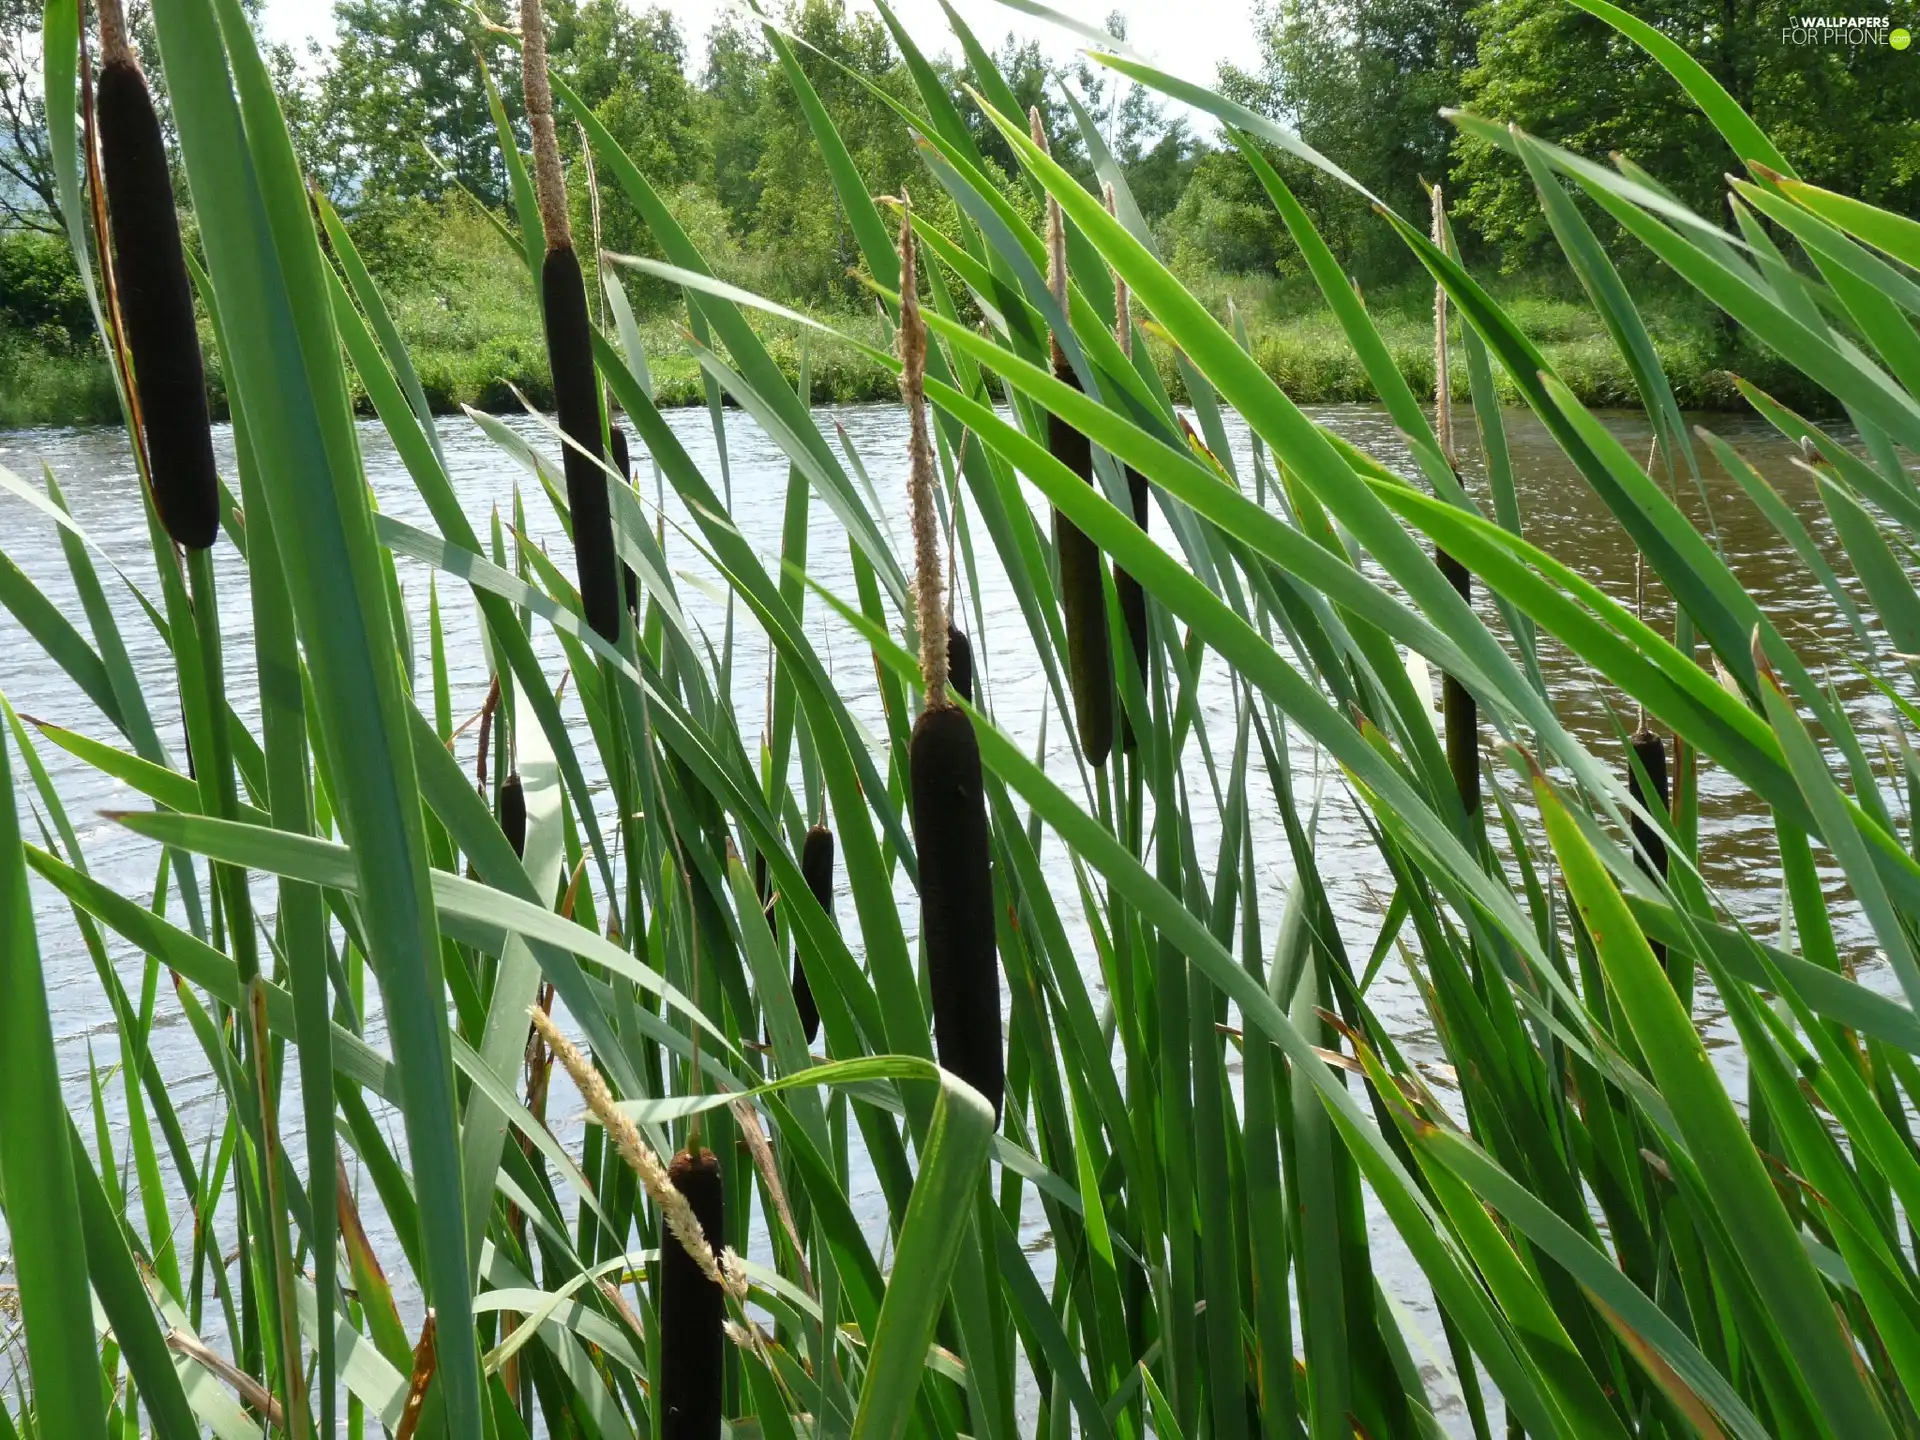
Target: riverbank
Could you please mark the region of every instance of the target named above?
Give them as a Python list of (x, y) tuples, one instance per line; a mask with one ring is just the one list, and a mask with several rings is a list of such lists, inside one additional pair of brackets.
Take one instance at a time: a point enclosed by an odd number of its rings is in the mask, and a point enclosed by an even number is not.
[[(394, 285), (389, 301), (432, 408), (449, 414), (467, 406), (494, 412), (518, 411), (516, 391), (536, 406), (550, 406), (551, 390), (531, 290), (514, 270), (481, 252), (457, 270)], [(1253, 276), (1199, 277), (1194, 289), (1223, 320), (1233, 313), (1244, 319), (1250, 348), (1264, 370), (1299, 404), (1369, 403), (1379, 396), (1340, 327), (1311, 286)], [(1730, 332), (1698, 305), (1656, 294), (1641, 299), (1644, 318), (1682, 407), (1694, 410), (1743, 409), (1729, 372), (1738, 372), (1793, 405), (1817, 405), (1817, 397), (1790, 366), (1740, 332)], [(1494, 293), (1579, 398), (1595, 408), (1637, 405), (1636, 386), (1600, 320), (1579, 298), (1555, 292), (1540, 278), (1495, 283)], [(116, 422), (118, 407), (110, 370), (97, 351), (72, 351), (19, 337), (0, 347), (0, 428)], [(755, 323), (789, 383), (796, 383), (804, 355), (815, 403), (843, 403), (894, 398), (895, 378), (850, 343), (763, 315)], [(1431, 289), (1412, 279), (1365, 298), (1394, 362), (1417, 394), (1430, 394), (1433, 382)], [(702, 374), (680, 320), (662, 306), (640, 326), (657, 399), (664, 408), (703, 403)], [(824, 316), (836, 328), (880, 348), (889, 343), (880, 319), (870, 312)], [(1185, 397), (1171, 351), (1155, 343), (1157, 368), (1177, 400)], [(224, 418), (224, 384), (209, 342), (209, 379), (217, 412)], [(1456, 362), (1452, 376), (1457, 398), (1466, 400), (1467, 366)], [(1503, 399), (1517, 404), (1519, 397), (1501, 376)]]

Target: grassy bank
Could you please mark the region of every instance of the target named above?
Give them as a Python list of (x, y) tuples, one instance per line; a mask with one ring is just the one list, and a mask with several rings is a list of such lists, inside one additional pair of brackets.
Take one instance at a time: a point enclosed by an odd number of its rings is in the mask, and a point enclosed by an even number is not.
[[(533, 292), (520, 263), (481, 216), (454, 208), (427, 249), (412, 245), (391, 259), (385, 282), (390, 304), (433, 408), (445, 413), (469, 406), (498, 413), (518, 410), (515, 390), (545, 408), (552, 396)], [(1241, 315), (1260, 366), (1300, 404), (1374, 402), (1378, 395), (1335, 319), (1310, 284), (1264, 276), (1212, 274), (1187, 278), (1216, 316)], [(1682, 407), (1698, 410), (1744, 409), (1727, 374), (1734, 370), (1791, 403), (1820, 410), (1820, 399), (1788, 365), (1723, 324), (1699, 298), (1668, 289), (1640, 297), (1644, 317)], [(1638, 404), (1632, 378), (1595, 311), (1556, 277), (1541, 275), (1494, 281), (1493, 292), (1583, 401), (1598, 408)], [(47, 347), (33, 339), (0, 335), (0, 427), (118, 422), (112, 377), (98, 351)], [(756, 313), (754, 328), (791, 382), (806, 352), (816, 404), (894, 399), (895, 380), (853, 346)], [(1414, 277), (1364, 296), (1393, 358), (1417, 394), (1430, 394), (1433, 385), (1432, 290)], [(649, 296), (640, 280), (633, 289), (656, 395), (663, 408), (703, 402), (702, 377), (677, 308)], [(870, 312), (827, 317), (868, 344), (889, 343), (879, 320)], [(1160, 344), (1155, 350), (1163, 380), (1177, 401), (1186, 398), (1170, 349)], [(209, 375), (218, 414), (225, 415), (225, 387), (208, 334)], [(1468, 398), (1463, 364), (1452, 376), (1458, 400)], [(1516, 405), (1520, 398), (1502, 373), (1503, 399)]]

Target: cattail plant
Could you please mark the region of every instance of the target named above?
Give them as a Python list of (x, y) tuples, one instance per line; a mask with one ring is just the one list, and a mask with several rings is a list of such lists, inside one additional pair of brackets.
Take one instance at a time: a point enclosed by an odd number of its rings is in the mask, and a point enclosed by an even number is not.
[(604, 457), (600, 405), (592, 354), (592, 329), (581, 267), (573, 242), (564, 178), (556, 139), (541, 0), (521, 0), (524, 98), (532, 136), (536, 194), (547, 249), (542, 269), (543, 312), (558, 422), (567, 440), (564, 465), (580, 592), (587, 621), (606, 640), (617, 641), (620, 632), (621, 586), (617, 571), (606, 477), (599, 464)]
[(147, 82), (130, 44), (119, 0), (101, 0), (100, 25), (103, 61), (98, 77), (95, 111), (112, 246), (114, 288), (125, 347), (130, 357), (139, 423), (154, 501), (164, 528), (176, 544), (189, 549), (208, 549), (218, 536), (219, 493), (192, 292), (184, 259), (166, 149)]
[[(809, 891), (831, 921), (834, 913), (834, 887), (835, 843), (832, 831), (822, 823), (817, 823), (808, 830), (801, 852), (801, 873)], [(819, 1009), (796, 948), (792, 974), (792, 993), (809, 1045), (817, 1039), (820, 1023)]]
[(527, 815), (523, 783), (516, 770), (507, 776), (501, 787), (499, 803), (499, 823), (502, 831), (518, 857), (524, 859), (527, 824)]
[[(628, 442), (623, 429), (618, 425), (609, 425), (611, 460), (614, 469), (624, 482), (631, 486), (633, 480)], [(637, 617), (639, 608), (639, 596), (637, 575), (629, 564), (622, 562), (621, 569), (623, 573), (625, 600), (629, 612)]]
[[(1451, 674), (1443, 676), (1442, 708), (1444, 736), (1449, 769), (1462, 804), (1470, 818), (1480, 813), (1481, 801), (1477, 705), (1472, 693)], [(1436, 286), (1435, 311), (1435, 421), (1437, 438), (1447, 464), (1457, 470), (1453, 442), (1447, 326), (1447, 299), (1444, 287)], [(1472, 603), (1471, 573), (1458, 560), (1436, 547), (1435, 563), (1463, 600)], [(1432, 239), (1435, 245), (1445, 248), (1445, 214), (1441, 186), (1431, 187)]]
[[(1149, 664), (1149, 629), (1144, 590), (1136, 579), (1116, 564), (1113, 571), (1118, 602), (1143, 687), (1147, 685)], [(1115, 296), (1115, 338), (1128, 361), (1133, 359), (1133, 330), (1129, 290), (1125, 280), (1116, 272), (1113, 277)], [(1147, 479), (1130, 465), (1124, 470), (1134, 520), (1144, 533), (1149, 525), (1150, 494)], [(1129, 754), (1134, 750), (1135, 740), (1131, 723), (1123, 720), (1122, 747)], [(1109, 183), (1104, 188), (1105, 205), (1110, 214), (1117, 213), (1114, 187)]]
[(980, 752), (971, 719), (949, 697), (949, 624), (943, 596), (932, 453), (927, 427), (924, 383), (927, 331), (918, 306), (916, 260), (910, 212), (903, 196), (900, 234), (902, 395), (909, 413), (910, 498), (915, 550), (915, 593), (925, 705), (912, 730), (909, 752), (914, 838), (919, 860), (922, 911), (921, 935), (926, 948), (939, 1062), (987, 1097), (998, 1117), (1005, 1088), (988, 829)]
[[(1099, 547), (1056, 508), (1053, 520), (1076, 728), (1086, 759), (1095, 766), (1103, 765), (1111, 752), (1113, 740), (1113, 675)], [(1063, 214), (1051, 196), (1046, 203), (1047, 283), (1063, 316), (1068, 308), (1068, 272)], [(1093, 483), (1092, 447), (1089, 439), (1056, 415), (1048, 415), (1048, 447), (1053, 456), (1087, 483)], [(1079, 383), (1056, 334), (1051, 339), (1051, 361), (1056, 378), (1079, 389)], [(1044, 152), (1049, 146), (1038, 106), (1031, 108), (1029, 118), (1033, 140)]]

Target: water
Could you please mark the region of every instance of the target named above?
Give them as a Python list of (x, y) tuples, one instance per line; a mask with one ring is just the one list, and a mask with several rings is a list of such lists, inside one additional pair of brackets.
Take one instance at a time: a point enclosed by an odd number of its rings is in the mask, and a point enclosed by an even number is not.
[[(164, 740), (180, 749), (170, 658), (126, 586), (158, 594), (129, 451), (117, 429), (0, 432), (0, 463), (37, 486), (43, 462), (55, 472), (78, 522), (126, 577), (124, 585), (102, 564), (103, 579)], [(1709, 468), (1702, 497), (1688, 485), (1679, 500), (1696, 521), (1711, 515), (1729, 563), (1818, 677), (1829, 681), (1857, 723), (1876, 725), (1892, 709), (1860, 674), (1845, 616), (1727, 477)], [(1636, 603), (1635, 552), (1628, 538), (1530, 415), (1508, 415), (1513, 462), (1528, 538), (1622, 601)], [(1734, 913), (1765, 939), (1778, 935), (1780, 873), (1766, 813), (1731, 777), (1707, 763), (1700, 779), (1703, 874)], [(112, 1015), (62, 899), (36, 880), (34, 897), (63, 1076), (75, 1106), (86, 1105), (89, 1057), (111, 1064), (117, 1051)], [(1393, 885), (1336, 776), (1302, 740), (1292, 754), (1303, 794), (1326, 777), (1315, 855), (1351, 953), (1368, 954)], [(1032, 753), (1049, 699), (1014, 596), (982, 536), (978, 631), (971, 592), (965, 611), (997, 722)], [(94, 874), (124, 894), (152, 894), (156, 849), (100, 815), (116, 808), (147, 808), (144, 799), (46, 745), (41, 750)], [(453, 485), (478, 529), (496, 506), (511, 526), (513, 486), (523, 484), (532, 542), (564, 545), (540, 487), (468, 420), (440, 422)], [(748, 418), (729, 413), (725, 446), (735, 525), (775, 570), (788, 476), (787, 458)], [(0, 610), (0, 687), (17, 710), (119, 744), (80, 692), (6, 613)], [(906, 555), (904, 414), (876, 404), (818, 411), (830, 440), (840, 426), (870, 472), (900, 554)], [(1561, 720), (1611, 765), (1620, 765), (1616, 731), (1634, 726), (1623, 697), (1548, 640), (1540, 659)], [(1870, 625), (1873, 612), (1851, 581), (1812, 483), (1774, 432), (1737, 416), (1707, 418), (1780, 491), (1842, 574)], [(1429, 1293), (1383, 1217), (1374, 1216), (1383, 1281), (1409, 1315), (1444, 1422), (1464, 1429)], [(219, 1113), (215, 1083), (179, 1010), (162, 990), (153, 1048), (195, 1148)], [(85, 630), (52, 523), (16, 496), (0, 493), (0, 530), (7, 555)], [(1405, 1053), (1445, 1090), (1444, 1056), (1409, 976), (1390, 959), (1368, 995)], [(1263, 766), (1249, 775), (1259, 909), (1268, 927), (1276, 923), (1293, 866)], [(473, 606), (455, 582), (440, 587), (456, 722), (478, 711), (487, 685)], [(853, 713), (873, 736), (885, 733), (863, 644), (813, 600), (806, 619), (815, 644), (836, 666)], [(249, 615), (238, 556), (224, 543), (217, 552), (230, 685), (242, 718), (256, 724)], [(368, 476), (385, 512), (431, 530), (426, 510), (379, 426), (360, 426)], [(737, 613), (733, 699), (742, 734), (760, 732), (768, 647), (743, 610)], [(1387, 463), (1411, 474), (1411, 462), (1388, 417), (1378, 407), (1335, 406), (1309, 413)], [(1865, 983), (1891, 989), (1868, 927), (1836, 871), (1826, 875), (1838, 943)], [(689, 544), (668, 534), (669, 559), (683, 571), (682, 605), (720, 646), (726, 611)], [(816, 497), (811, 514), (810, 569), (838, 595), (854, 594), (846, 546), (837, 521)], [(1211, 655), (1198, 692), (1207, 730), (1222, 766), (1232, 757), (1235, 678)], [(1091, 981), (1098, 979), (1066, 855), (1051, 841), (1042, 858)], [(721, 456), (705, 411), (671, 412), (668, 422), (718, 491), (722, 486)], [(398, 567), (412, 615), (420, 692), (427, 693), (426, 570), (405, 559)], [(1701, 995), (1699, 1022), (1731, 1080), (1741, 1078), (1731, 1030), (1708, 990)], [(1048, 768), (1072, 794), (1080, 791), (1060, 715), (1046, 723)], [(884, 1205), (872, 1176), (856, 1177), (856, 1209), (877, 1236)], [(1606, 422), (1636, 454), (1648, 445), (1644, 418), (1622, 413)], [(1196, 811), (1196, 842), (1203, 857), (1215, 853), (1220, 825), (1208, 802)], [(139, 994), (142, 957), (117, 944), (110, 953), (130, 991)], [(1037, 1213), (1022, 1234), (1044, 1278), (1052, 1262)], [(1241, 475), (1252, 476), (1246, 427), (1230, 416), (1228, 430)], [(552, 678), (565, 664), (557, 644), (536, 624), (536, 649)], [(1670, 635), (1670, 609), (1649, 581), (1645, 618)], [(558, 449), (532, 420), (506, 422), (551, 458)], [(232, 474), (231, 435), (216, 437), (224, 473)], [(475, 736), (470, 730), (456, 752), (471, 771)], [(685, 522), (684, 510), (668, 495), (669, 525)], [(645, 495), (654, 493), (643, 457), (635, 456)], [(553, 1102), (556, 1117), (577, 1111), (569, 1095)], [(1189, 783), (1202, 796), (1207, 783), (1196, 761)], [(838, 912), (851, 932), (853, 907), (843, 895)], [(585, 732), (578, 706), (566, 703), (570, 722)], [(368, 1038), (381, 1042), (377, 1013)]]

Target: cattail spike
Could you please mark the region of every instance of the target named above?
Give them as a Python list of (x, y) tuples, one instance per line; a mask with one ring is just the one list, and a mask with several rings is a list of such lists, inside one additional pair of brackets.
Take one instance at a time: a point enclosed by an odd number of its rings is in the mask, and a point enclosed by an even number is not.
[(515, 772), (509, 775), (501, 786), (499, 825), (517, 857), (524, 859), (527, 824), (527, 816), (523, 783), (519, 774)]
[[(1477, 704), (1471, 692), (1449, 673), (1443, 677), (1443, 720), (1449, 768), (1462, 803), (1470, 818), (1480, 812), (1481, 802)], [(1471, 601), (1471, 575), (1463, 564), (1444, 551), (1436, 549), (1435, 556), (1437, 567), (1464, 600)]]
[(133, 60), (133, 54), (120, 0), (98, 0), (97, 6), (103, 63)]
[(902, 191), (899, 242), (901, 269), (901, 312), (898, 343), (902, 364), (901, 393), (909, 414), (909, 499), (915, 547), (915, 594), (925, 700), (929, 709), (946, 705), (948, 671), (946, 610), (943, 602), (933, 455), (927, 427), (924, 377), (928, 337), (917, 296), (917, 252), (912, 228), (910, 198)]
[[(1629, 793), (1635, 804), (1649, 813), (1665, 815), (1671, 813), (1667, 758), (1664, 741), (1646, 726), (1643, 720), (1629, 740)], [(1640, 867), (1650, 875), (1664, 880), (1668, 872), (1669, 854), (1663, 833), (1636, 815), (1629, 818)], [(1654, 943), (1654, 953), (1664, 969), (1668, 964), (1668, 952), (1664, 944)]]
[[(663, 1440), (719, 1440), (723, 1421), (726, 1311), (724, 1292), (707, 1275), (671, 1229), (661, 1239), (660, 1343), (661, 1369), (656, 1382)], [(696, 1152), (683, 1149), (673, 1157), (668, 1170), (673, 1185), (687, 1200), (710, 1250), (718, 1251), (723, 1243), (724, 1189), (719, 1161), (703, 1147)]]
[[(801, 855), (801, 873), (809, 891), (831, 922), (834, 916), (834, 886), (835, 844), (832, 832), (822, 823), (810, 828), (803, 844)], [(816, 1040), (820, 1026), (819, 1009), (796, 947), (792, 976), (792, 993), (809, 1046)]]
[(970, 640), (966, 633), (949, 623), (948, 632), (949, 682), (954, 691), (969, 704), (974, 703), (974, 659)]
[(981, 759), (973, 723), (963, 710), (950, 706), (923, 711), (913, 729), (909, 753), (914, 837), (920, 865), (922, 939), (926, 947), (937, 1051), (940, 1064), (980, 1091), (999, 1115), (1004, 1093), (1004, 1056), (988, 830)]
[[(1123, 353), (1130, 361), (1133, 357), (1133, 332), (1130, 303), (1130, 291), (1124, 279), (1116, 271), (1113, 276), (1115, 299), (1115, 338)], [(1112, 182), (1107, 182), (1103, 187), (1103, 200), (1107, 212), (1117, 218), (1116, 192)]]
[(133, 376), (141, 434), (155, 506), (171, 539), (186, 549), (206, 549), (216, 541), (219, 529), (219, 491), (192, 290), (182, 249), (167, 152), (148, 84), (132, 51), (118, 4), (108, 0), (100, 12), (105, 59), (98, 77), (95, 110), (119, 315)]
[(564, 179), (557, 143), (541, 0), (520, 0), (520, 20), (523, 50), (523, 92), (532, 138), (536, 195), (548, 251), (571, 248), (573, 242)]
[[(623, 481), (631, 487), (633, 480), (628, 442), (623, 429), (616, 424), (609, 427), (610, 448), (612, 465)], [(621, 569), (623, 573), (625, 598), (628, 611), (637, 618), (639, 610), (639, 591), (637, 575), (631, 566), (622, 562)]]

